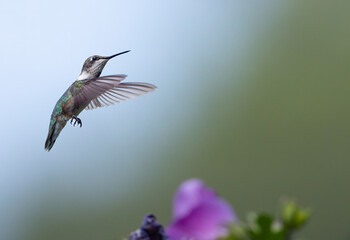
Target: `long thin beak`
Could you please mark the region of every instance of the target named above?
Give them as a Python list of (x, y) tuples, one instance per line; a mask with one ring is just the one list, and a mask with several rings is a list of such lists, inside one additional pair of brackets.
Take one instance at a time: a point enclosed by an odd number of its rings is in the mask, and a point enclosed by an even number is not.
[(124, 51), (111, 56), (105, 58), (110, 59), (116, 57), (116, 56), (124, 54), (130, 52), (130, 50), (126, 50), (128, 51)]

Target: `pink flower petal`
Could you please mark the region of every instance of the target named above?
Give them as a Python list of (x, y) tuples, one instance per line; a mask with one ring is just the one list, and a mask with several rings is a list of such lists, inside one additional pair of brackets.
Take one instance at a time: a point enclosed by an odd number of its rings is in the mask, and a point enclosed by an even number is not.
[(191, 179), (181, 184), (178, 191), (175, 196), (173, 214), (174, 215), (172, 223), (168, 227), (166, 231), (171, 240), (193, 239), (198, 240), (213, 240), (226, 233), (226, 225), (230, 222), (237, 220), (237, 218), (231, 206), (223, 199), (217, 196), (213, 190), (205, 186), (205, 185), (200, 179)]

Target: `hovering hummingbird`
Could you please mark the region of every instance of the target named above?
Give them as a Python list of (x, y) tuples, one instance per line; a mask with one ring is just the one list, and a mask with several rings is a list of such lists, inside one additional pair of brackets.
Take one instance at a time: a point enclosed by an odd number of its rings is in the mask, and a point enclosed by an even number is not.
[(99, 107), (108, 106), (122, 101), (131, 98), (150, 92), (156, 89), (156, 86), (147, 83), (129, 82), (121, 82), (128, 76), (122, 74), (105, 76), (99, 77), (104, 67), (109, 60), (119, 55), (126, 53), (130, 51), (125, 51), (108, 57), (95, 55), (86, 59), (80, 74), (76, 81), (70, 86), (57, 102), (52, 113), (50, 122), (48, 135), (45, 144), (45, 150), (50, 151), (62, 129), (66, 126), (67, 121), (71, 120), (70, 123), (82, 127), (82, 121), (77, 117), (83, 109), (94, 109)]

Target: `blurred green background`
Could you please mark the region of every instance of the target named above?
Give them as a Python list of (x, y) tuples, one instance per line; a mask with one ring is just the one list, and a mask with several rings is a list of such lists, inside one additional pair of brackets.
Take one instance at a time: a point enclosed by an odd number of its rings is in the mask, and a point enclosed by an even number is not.
[[(37, 0), (31, 3), (2, 1), (0, 10), (3, 35), (1, 40), (3, 75), (1, 94), (3, 98), (3, 108), (0, 162), (0, 239), (52, 240), (65, 239), (121, 239), (138, 227), (144, 214), (152, 211), (165, 226), (171, 220), (172, 198), (177, 186), (186, 179), (196, 177), (201, 178), (232, 204), (241, 219), (250, 211), (275, 211), (282, 196), (296, 197), (302, 205), (311, 207), (315, 212), (309, 223), (300, 234), (305, 239), (350, 239), (349, 143), (350, 135), (349, 83), (350, 35), (350, 1), (267, 1), (181, 1), (173, 2), (151, 1), (102, 1), (98, 3), (76, 2), (48, 3)], [(86, 57), (93, 54), (108, 55), (131, 48), (132, 52), (108, 63), (103, 74), (124, 73), (129, 74), (128, 81), (143, 81), (158, 85), (156, 92), (111, 107), (85, 112), (81, 116), (84, 125), (82, 129), (66, 126), (51, 152), (46, 154), (43, 148), (51, 111), (56, 101), (78, 74)]]

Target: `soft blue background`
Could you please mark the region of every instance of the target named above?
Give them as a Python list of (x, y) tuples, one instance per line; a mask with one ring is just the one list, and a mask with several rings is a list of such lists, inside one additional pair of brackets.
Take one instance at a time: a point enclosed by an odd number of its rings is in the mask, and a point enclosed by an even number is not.
[[(192, 177), (200, 177), (230, 202), (243, 220), (247, 211), (258, 210), (274, 211), (281, 196), (296, 197), (302, 204), (312, 207), (316, 213), (302, 235), (310, 239), (349, 239), (350, 206), (349, 178), (349, 88), (349, 59), (350, 53), (349, 4), (321, 1), (183, 1), (11, 1), (0, 0), (1, 97), (2, 103), (0, 146), (0, 239), (36, 239), (121, 239), (137, 228), (144, 213), (154, 212), (164, 224), (170, 221), (172, 195), (181, 182)], [(145, 81), (159, 86), (156, 92), (114, 106), (81, 113), (84, 128), (65, 127), (51, 152), (45, 152), (44, 147), (51, 111), (58, 98), (77, 77), (86, 58), (92, 54), (107, 55), (130, 49), (130, 53), (111, 60), (102, 74), (128, 73), (127, 81)]]

